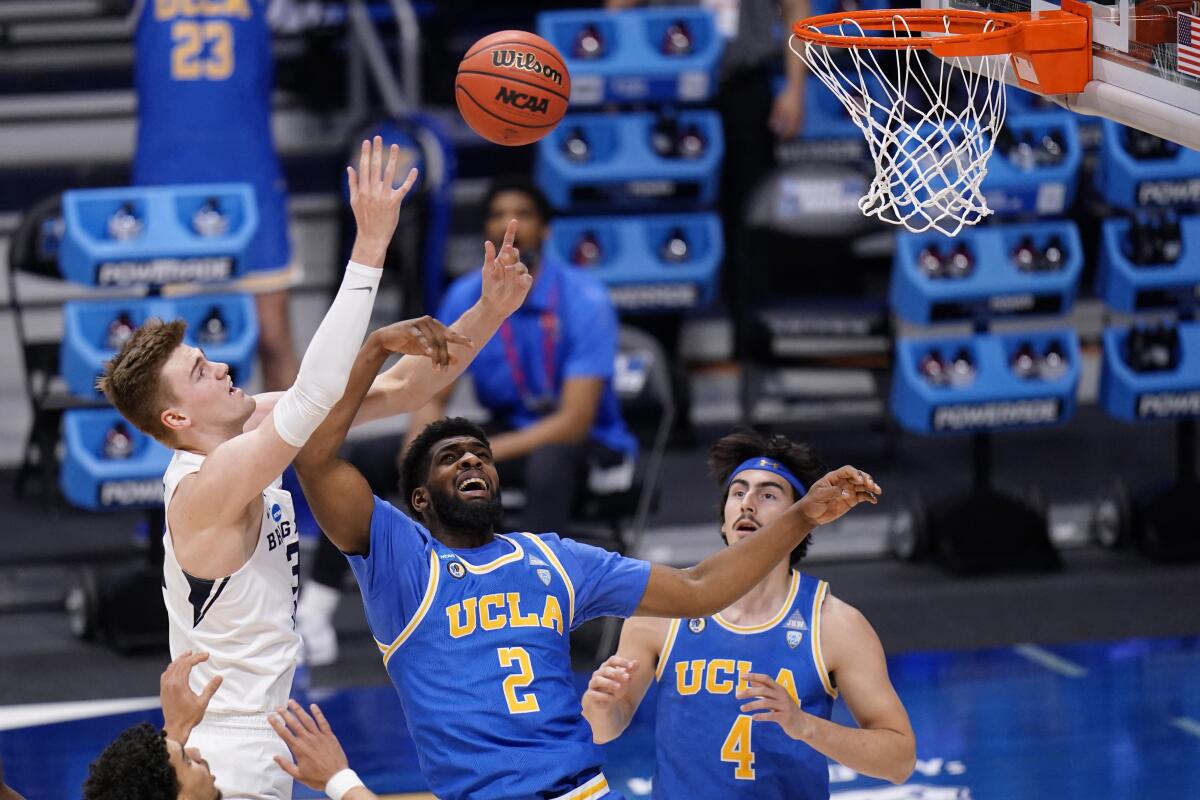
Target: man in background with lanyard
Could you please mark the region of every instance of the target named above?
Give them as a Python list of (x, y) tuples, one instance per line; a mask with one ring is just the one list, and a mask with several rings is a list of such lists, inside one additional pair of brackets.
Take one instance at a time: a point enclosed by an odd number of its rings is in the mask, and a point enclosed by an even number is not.
[[(492, 413), (487, 429), (502, 485), (521, 487), (527, 499), (519, 522), (523, 530), (556, 532), (568, 537), (570, 515), (584, 491), (604, 494), (625, 490), (632, 484), (638, 445), (623, 420), (612, 382), (618, 339), (618, 319), (605, 285), (586, 272), (554, 260), (542, 246), (548, 237), (551, 211), (547, 198), (527, 177), (515, 176), (495, 180), (484, 198), (484, 236), (499, 244), (509, 219), (519, 220), (516, 245), (535, 282), (525, 302), (479, 352), (469, 369), (478, 402)], [(322, 537), (310, 580), (305, 581), (297, 616), (309, 666), (322, 666), (337, 660), (337, 641), (332, 622), (346, 568), (343, 556)], [(351, 449), (350, 458), (368, 479), (375, 494), (384, 498), (397, 492), (397, 462), (403, 450), (399, 437), (380, 437)], [(479, 299), (482, 284), (478, 274), (467, 274), (449, 286), (436, 317), (452, 320)], [(412, 416), (404, 445), (432, 422), (445, 416), (446, 403), (454, 388), (453, 384)]]

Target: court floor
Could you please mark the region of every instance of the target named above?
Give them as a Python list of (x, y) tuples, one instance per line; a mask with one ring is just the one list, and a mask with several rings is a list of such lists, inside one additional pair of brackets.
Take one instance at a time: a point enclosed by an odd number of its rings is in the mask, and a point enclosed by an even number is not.
[[(838, 800), (915, 800), (1051, 798), (1058, 800), (1131, 800), (1200, 797), (1200, 636), (1065, 646), (1026, 645), (977, 651), (906, 654), (889, 659), (893, 679), (911, 716), (918, 741), (918, 766), (908, 784), (896, 788), (831, 764), (831, 789)], [(76, 799), (90, 759), (124, 727), (143, 720), (162, 724), (151, 698), (128, 701), (0, 708), (0, 749), (9, 782), (31, 800)], [(320, 703), (341, 738), (354, 768), (378, 793), (415, 798), (426, 797), (399, 704), (389, 685), (325, 692), (314, 689), (309, 698)], [(653, 769), (653, 703), (650, 697), (623, 738), (608, 746), (607, 776), (628, 798), (648, 796)], [(320, 794), (298, 787), (296, 798), (315, 798)], [(834, 717), (845, 722), (847, 714), (839, 705)], [(86, 665), (80, 665), (80, 680), (86, 680)]]

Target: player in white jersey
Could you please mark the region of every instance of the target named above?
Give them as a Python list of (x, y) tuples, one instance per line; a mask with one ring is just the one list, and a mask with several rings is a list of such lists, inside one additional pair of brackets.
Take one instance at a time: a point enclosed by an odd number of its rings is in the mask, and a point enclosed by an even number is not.
[[(399, 188), (394, 188), (400, 153), (395, 145), (385, 160), (381, 138), (363, 144), (358, 171), (348, 167), (351, 205), (359, 229), (342, 286), (309, 345), (295, 384), (286, 392), (249, 398), (233, 385), (226, 365), (209, 361), (202, 351), (183, 342), (185, 323), (152, 321), (142, 326), (107, 366), (99, 387), (130, 423), (177, 451), (164, 477), (166, 510), (164, 585), (173, 657), (187, 649), (211, 655), (190, 677), (198, 689), (220, 674), (225, 681), (187, 743), (202, 746), (226, 798), (290, 798), (291, 778), (278, 767), (262, 767), (288, 752), (266, 722), (266, 712), (286, 703), (300, 643), (294, 624), (297, 566), (296, 534), (290, 496), (278, 487), (279, 476), (340, 397), (370, 319), (384, 256), (396, 226), (401, 203), (417, 178), (413, 169)], [(523, 299), (530, 280), (511, 245), (516, 222), (500, 255), (487, 245), (485, 271), (489, 292), (448, 330), (430, 318), (398, 323), (371, 334), (384, 350), (429, 358), (404, 358), (377, 378), (360, 421), (414, 410), (456, 378), (469, 360), (471, 341), (486, 341)]]

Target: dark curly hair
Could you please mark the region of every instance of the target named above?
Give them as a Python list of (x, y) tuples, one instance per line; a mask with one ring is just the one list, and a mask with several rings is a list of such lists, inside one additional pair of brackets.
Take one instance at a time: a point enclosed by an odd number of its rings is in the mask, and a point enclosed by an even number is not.
[(148, 723), (142, 723), (126, 730), (100, 754), (90, 767), (89, 775), (83, 787), (83, 800), (176, 800), (180, 788), (174, 769), (170, 763), (164, 733)]
[(400, 465), (400, 475), (399, 486), (404, 505), (414, 515), (419, 519), (423, 519), (420, 513), (413, 508), (411, 500), (413, 491), (424, 484), (428, 478), (431, 461), (431, 452), (435, 445), (447, 439), (463, 436), (473, 437), (490, 447), (490, 442), (484, 430), (474, 423), (462, 417), (440, 419), (428, 425), (411, 443), (405, 452)]
[[(828, 470), (824, 464), (806, 444), (798, 443), (778, 434), (766, 437), (752, 430), (738, 430), (718, 440), (710, 449), (708, 465), (721, 490), (720, 501), (716, 508), (719, 522), (724, 524), (724, 504), (728, 494), (727, 483), (733, 470), (741, 463), (751, 458), (761, 456), (780, 462), (808, 487), (825, 475)], [(793, 568), (805, 557), (813, 537), (811, 533), (791, 553), (789, 561)]]

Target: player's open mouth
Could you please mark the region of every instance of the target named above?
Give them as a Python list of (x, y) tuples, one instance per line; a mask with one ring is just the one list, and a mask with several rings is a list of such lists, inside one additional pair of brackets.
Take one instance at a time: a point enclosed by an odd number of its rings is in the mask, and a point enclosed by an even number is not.
[(472, 473), (466, 473), (459, 478), (456, 485), (456, 490), (462, 495), (469, 497), (490, 497), (490, 488), (485, 478), (477, 472)]
[(232, 385), (228, 389), (228, 394), (232, 396), (237, 396), (243, 393), (241, 389)]
[(752, 521), (747, 519), (739, 522), (735, 525), (735, 531), (740, 532), (751, 533), (757, 531), (759, 527), (757, 524)]

